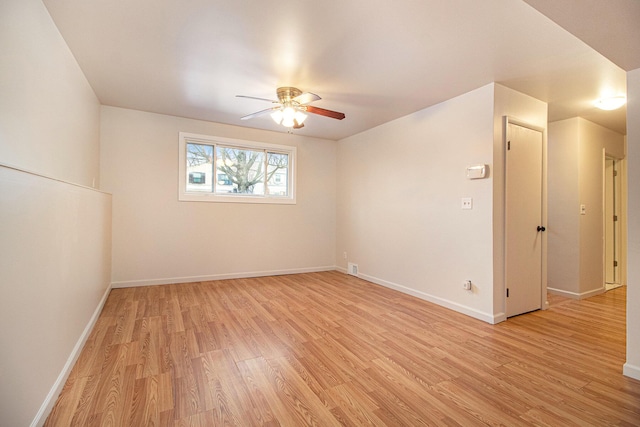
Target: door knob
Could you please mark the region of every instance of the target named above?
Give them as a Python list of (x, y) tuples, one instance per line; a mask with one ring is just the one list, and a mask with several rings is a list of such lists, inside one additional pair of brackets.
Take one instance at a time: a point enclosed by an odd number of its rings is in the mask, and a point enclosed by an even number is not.
[(546, 231), (546, 228), (543, 226), (537, 226), (537, 230), (538, 232), (542, 231), (542, 232)]

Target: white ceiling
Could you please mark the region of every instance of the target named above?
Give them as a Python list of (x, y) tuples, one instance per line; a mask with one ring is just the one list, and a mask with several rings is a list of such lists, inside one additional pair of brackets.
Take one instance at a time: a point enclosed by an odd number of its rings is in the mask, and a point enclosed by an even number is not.
[(524, 0), (529, 4), (569, 31), (626, 71), (640, 68), (640, 1), (636, 0), (534, 0)]
[[(324, 98), (312, 105), (346, 113), (344, 121), (311, 115), (298, 134), (338, 140), (438, 103), (495, 81), (549, 103), (549, 121), (580, 116), (625, 134), (625, 108), (612, 112), (599, 112), (591, 104), (602, 93), (626, 93), (626, 72), (600, 53), (628, 69), (637, 68), (640, 61), (636, 27), (640, 27), (639, 0), (565, 0), (570, 7), (555, 7), (556, 0), (393, 0), (326, 0), (322, 1), (300, 0), (126, 0), (43, 0), (102, 104), (284, 132), (268, 115), (241, 122), (239, 117), (269, 107), (270, 103), (234, 97), (238, 94), (274, 99), (277, 86), (294, 86), (317, 94)], [(587, 27), (584, 16), (571, 17), (579, 3), (604, 3), (628, 8), (605, 16), (591, 10)], [(617, 16), (625, 16), (624, 30), (612, 38), (603, 25)], [(594, 50), (567, 30), (563, 29), (528, 3), (550, 16), (600, 51)]]

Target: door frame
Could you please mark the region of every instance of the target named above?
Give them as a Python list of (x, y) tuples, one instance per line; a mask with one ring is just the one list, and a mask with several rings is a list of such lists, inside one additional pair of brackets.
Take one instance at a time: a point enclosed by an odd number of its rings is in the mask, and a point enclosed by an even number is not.
[(548, 216), (547, 201), (548, 197), (547, 174), (547, 128), (538, 126), (511, 116), (505, 115), (503, 118), (503, 137), (502, 146), (504, 163), (503, 164), (504, 176), (502, 192), (504, 202), (503, 205), (503, 215), (504, 221), (502, 225), (503, 229), (502, 250), (504, 258), (502, 275), (504, 285), (502, 301), (503, 301), (504, 313), (506, 313), (507, 301), (506, 291), (507, 285), (506, 281), (507, 275), (507, 264), (506, 260), (507, 254), (506, 248), (507, 236), (506, 230), (507, 216), (506, 208), (507, 208), (506, 180), (507, 144), (509, 140), (508, 129), (509, 123), (536, 131), (541, 132), (542, 136), (542, 180), (541, 211), (542, 225), (548, 228), (546, 232), (541, 233), (541, 282), (540, 306), (543, 311), (549, 308), (549, 304), (547, 298), (547, 236), (550, 231), (548, 224)]
[[(621, 224), (622, 220), (621, 203), (621, 194), (620, 187), (621, 177), (619, 171), (619, 160), (612, 156), (607, 155), (605, 151), (604, 160), (604, 183), (603, 199), (604, 205), (603, 209), (604, 229), (604, 284), (606, 289), (609, 283), (616, 285), (622, 285), (620, 274), (622, 267), (620, 259), (621, 257)], [(613, 257), (609, 260), (608, 253), (607, 237), (612, 239), (612, 245)], [(613, 268), (613, 274), (614, 278), (613, 282), (607, 282), (607, 272), (608, 268)], [(612, 162), (612, 175), (608, 177), (607, 168), (607, 162)], [(607, 195), (611, 197), (612, 205), (612, 211), (608, 212), (609, 203)], [(607, 184), (609, 177), (611, 180), (611, 193)], [(610, 225), (612, 229), (612, 235), (608, 232)], [(618, 265), (610, 265), (615, 261)], [(615, 215), (616, 220), (612, 219)]]
[(619, 252), (617, 253), (618, 269), (617, 281), (620, 286), (627, 286), (627, 183), (626, 156), (622, 157), (607, 153), (605, 148), (603, 151), (603, 254), (603, 288), (606, 288), (606, 224), (606, 184), (604, 174), (606, 174), (606, 162), (608, 159), (613, 160), (617, 173), (617, 186), (615, 189), (615, 194), (617, 198), (615, 202), (619, 221), (616, 226), (616, 230), (618, 241), (616, 245)]

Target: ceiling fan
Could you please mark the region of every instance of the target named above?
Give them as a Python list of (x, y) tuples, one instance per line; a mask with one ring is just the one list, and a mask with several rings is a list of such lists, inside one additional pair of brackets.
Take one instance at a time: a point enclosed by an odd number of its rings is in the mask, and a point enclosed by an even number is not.
[(299, 129), (304, 126), (303, 122), (307, 117), (307, 113), (316, 114), (340, 120), (345, 119), (345, 114), (340, 112), (325, 109), (309, 105), (309, 104), (322, 98), (317, 95), (309, 92), (302, 93), (302, 91), (294, 87), (281, 87), (277, 89), (278, 101), (274, 100), (250, 96), (241, 95), (237, 95), (237, 97), (253, 99), (265, 101), (279, 105), (241, 117), (241, 121), (264, 115), (269, 113), (275, 122), (289, 128)]

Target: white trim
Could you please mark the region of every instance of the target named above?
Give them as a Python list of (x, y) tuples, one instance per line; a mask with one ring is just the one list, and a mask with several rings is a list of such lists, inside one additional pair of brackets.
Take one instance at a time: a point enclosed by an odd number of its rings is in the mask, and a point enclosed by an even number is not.
[(506, 320), (504, 313), (498, 313), (494, 315), (480, 311), (470, 307), (445, 299), (435, 296), (398, 284), (364, 274), (358, 273), (357, 277), (382, 286), (407, 294), (455, 311), (486, 322), (491, 324), (495, 324)]
[(497, 313), (493, 315), (493, 319), (492, 323), (490, 320), (488, 323), (495, 324), (503, 322), (507, 320), (507, 318), (506, 313), (502, 312), (501, 313)]
[(134, 280), (114, 282), (111, 283), (112, 288), (124, 288), (146, 286), (173, 284), (234, 279), (283, 275), (329, 271), (335, 270), (336, 266), (326, 266), (302, 268), (280, 270), (262, 271), (246, 272), (228, 273), (209, 275), (151, 279)]
[(80, 184), (67, 181), (61, 179), (46, 175), (26, 169), (0, 162), (0, 167), (20, 172), (50, 180), (62, 183), (81, 188), (104, 194), (108, 195), (112, 195), (112, 194), (96, 188), (87, 186)]
[(607, 290), (604, 287), (585, 292), (581, 293), (577, 293), (560, 289), (552, 288), (547, 286), (547, 291), (550, 293), (578, 300), (587, 298), (601, 294)]
[(50, 390), (30, 425), (32, 427), (43, 425), (54, 406), (58, 397), (68, 378), (91, 332), (101, 313), (112, 287), (108, 286), (89, 321), (70, 354), (64, 366)]
[[(235, 203), (274, 204), (296, 204), (296, 190), (297, 146), (283, 145), (254, 141), (204, 135), (183, 132), (179, 132), (179, 153), (178, 200), (189, 202), (212, 202)], [(190, 192), (186, 190), (187, 181), (186, 162), (187, 157), (186, 146), (188, 142), (200, 143), (216, 147), (220, 145), (255, 150), (262, 150), (289, 155), (288, 178), (288, 196), (241, 194), (225, 194), (210, 192)], [(213, 174), (214, 178), (217, 172)]]
[(632, 378), (639, 380), (640, 380), (640, 367), (626, 363), (623, 366), (623, 375)]

